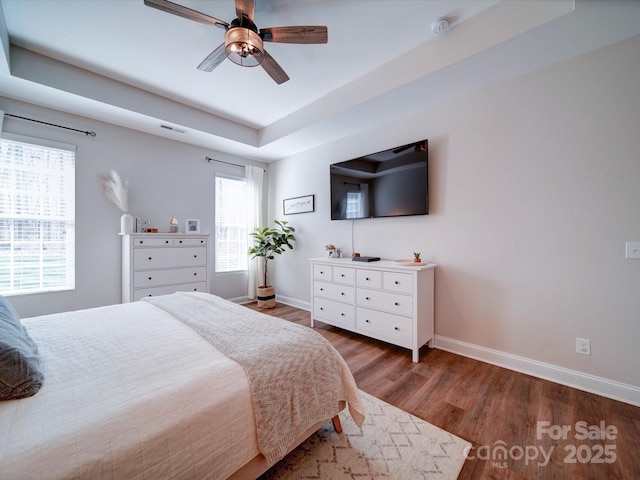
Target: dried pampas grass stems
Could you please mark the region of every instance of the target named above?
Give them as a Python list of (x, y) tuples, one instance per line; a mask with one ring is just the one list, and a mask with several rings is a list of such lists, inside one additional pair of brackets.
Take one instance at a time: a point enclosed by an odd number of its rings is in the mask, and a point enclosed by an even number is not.
[(128, 213), (128, 203), (127, 184), (117, 172), (116, 170), (111, 170), (109, 174), (100, 176), (100, 180), (104, 189), (106, 196), (110, 200), (124, 213)]

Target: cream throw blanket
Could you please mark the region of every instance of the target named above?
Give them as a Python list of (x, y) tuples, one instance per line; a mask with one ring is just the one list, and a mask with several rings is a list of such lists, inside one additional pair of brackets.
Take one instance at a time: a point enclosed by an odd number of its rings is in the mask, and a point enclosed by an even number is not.
[(309, 328), (251, 310), (210, 294), (193, 292), (180, 292), (170, 295), (144, 298), (144, 300), (166, 311), (189, 326), (219, 350), (242, 366), (248, 378), (254, 407), (259, 449), (269, 463), (274, 463), (286, 454), (297, 438), (316, 423), (333, 417), (348, 404), (351, 417), (360, 426), (365, 418), (355, 382), (345, 361), (321, 335)]

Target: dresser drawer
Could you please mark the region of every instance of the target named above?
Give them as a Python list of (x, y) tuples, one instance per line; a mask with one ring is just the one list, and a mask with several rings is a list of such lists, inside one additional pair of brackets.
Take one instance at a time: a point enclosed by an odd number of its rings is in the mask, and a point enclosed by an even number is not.
[(165, 295), (181, 291), (189, 291), (206, 292), (206, 282), (199, 282), (195, 283), (176, 285), (169, 285), (150, 288), (134, 289), (133, 301), (137, 301), (145, 297)]
[(136, 288), (173, 284), (190, 283), (202, 281), (206, 281), (207, 271), (207, 267), (194, 267), (192, 268), (181, 268), (162, 270), (138, 271), (134, 273), (133, 287)]
[(412, 327), (412, 319), (408, 317), (400, 316), (366, 308), (358, 307), (356, 325), (358, 329), (383, 338), (397, 345), (409, 348), (411, 348), (413, 336)]
[(346, 267), (333, 267), (333, 273), (332, 277), (334, 282), (337, 282), (345, 284), (354, 285), (355, 283), (355, 269)]
[(374, 270), (358, 269), (356, 275), (356, 285), (359, 286), (371, 288), (381, 288), (382, 284), (382, 272)]
[(401, 293), (406, 293), (411, 294), (413, 290), (413, 275), (405, 273), (389, 272), (384, 272), (383, 279), (383, 289)]
[(158, 248), (135, 248), (133, 254), (133, 262), (134, 270), (181, 267), (196, 266), (205, 266), (207, 263), (207, 247), (185, 247), (183, 248), (174, 248), (170, 249)]
[(313, 273), (314, 279), (321, 279), (329, 281), (332, 279), (332, 266), (314, 264), (313, 269)]
[(152, 247), (173, 246), (173, 237), (163, 237), (149, 236), (147, 237), (138, 237), (134, 238), (133, 244), (134, 248), (137, 247)]
[(355, 303), (355, 291), (354, 287), (318, 281), (314, 282), (314, 296), (322, 297), (347, 303)]
[(396, 314), (408, 316), (412, 316), (412, 296), (408, 295), (403, 295), (387, 292), (359, 288), (356, 295), (357, 301), (357, 305), (370, 308), (382, 310)]
[(174, 246), (194, 246), (207, 245), (207, 238), (199, 238), (179, 237), (175, 237), (174, 240)]
[(355, 306), (321, 298), (314, 298), (314, 310), (313, 314), (315, 319), (337, 326), (354, 329), (356, 324), (355, 315)]

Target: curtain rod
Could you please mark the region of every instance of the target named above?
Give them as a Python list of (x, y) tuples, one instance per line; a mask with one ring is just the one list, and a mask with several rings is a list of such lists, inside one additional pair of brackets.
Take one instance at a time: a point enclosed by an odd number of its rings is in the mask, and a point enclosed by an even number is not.
[(29, 118), (11, 114), (7, 113), (4, 113), (5, 116), (12, 117), (24, 120), (42, 124), (55, 127), (83, 133), (88, 136), (95, 137), (97, 134), (93, 131), (85, 131), (73, 128), (55, 124), (42, 121)]
[[(216, 159), (206, 156), (205, 158), (209, 163), (213, 162), (217, 162), (226, 164), (243, 168), (245, 167), (245, 165), (239, 164), (234, 163), (226, 161)], [(262, 170), (266, 172), (266, 170), (264, 169)]]

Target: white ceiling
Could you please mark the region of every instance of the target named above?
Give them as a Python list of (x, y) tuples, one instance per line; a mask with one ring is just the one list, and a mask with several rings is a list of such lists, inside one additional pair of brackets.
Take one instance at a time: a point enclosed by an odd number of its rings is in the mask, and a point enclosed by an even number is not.
[[(210, 74), (196, 70), (197, 65), (223, 41), (224, 31), (144, 6), (143, 0), (1, 0), (7, 35), (3, 37), (4, 57), (0, 63), (0, 95), (10, 97), (197, 145), (217, 152), (219, 158), (247, 157), (267, 161), (287, 157), (407, 114), (416, 109), (561, 61), (640, 33), (640, 1), (541, 0), (521, 1), (475, 0), (368, 0), (346, 1), (256, 0), (255, 20), (258, 28), (292, 25), (327, 25), (329, 40), (325, 46), (265, 43), (265, 47), (292, 79), (279, 86), (260, 68), (242, 68), (226, 60)], [(174, 0), (180, 4), (229, 22), (235, 17), (234, 0)], [(431, 31), (430, 24), (442, 16), (451, 20), (451, 30), (436, 37)], [(162, 129), (160, 125), (172, 126), (184, 133)]]

